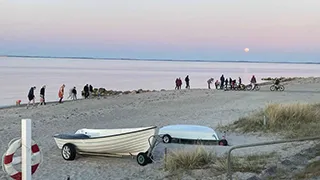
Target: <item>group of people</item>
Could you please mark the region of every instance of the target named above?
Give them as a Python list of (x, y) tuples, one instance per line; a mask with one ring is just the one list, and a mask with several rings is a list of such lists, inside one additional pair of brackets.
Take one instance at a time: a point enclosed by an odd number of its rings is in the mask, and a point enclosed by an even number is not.
[(93, 86), (91, 85), (86, 84), (84, 87), (83, 91), (84, 93), (84, 98), (87, 99), (93, 92)]
[[(32, 86), (34, 87), (31, 87), (28, 93), (28, 100), (27, 108), (29, 107), (31, 102), (33, 103), (33, 106), (35, 106), (35, 94), (36, 86)], [(83, 89), (85, 99), (86, 99), (92, 94), (93, 90), (93, 86), (91, 85), (86, 84)], [(45, 96), (46, 84), (45, 86), (44, 84), (40, 90), (40, 101), (39, 106), (42, 105), (46, 105)], [(77, 100), (77, 92), (76, 87), (72, 87), (74, 88), (70, 89), (68, 99)], [(62, 103), (64, 96), (65, 83), (59, 88), (58, 95), (59, 99), (59, 103)]]
[[(218, 89), (223, 89), (228, 88), (232, 89), (239, 88), (242, 84), (243, 86), (241, 77), (238, 77), (238, 82), (236, 79), (232, 79), (230, 76), (229, 79), (224, 77), (223, 73), (220, 78), (220, 81), (218, 80), (215, 81), (215, 88)], [(175, 89), (177, 90), (181, 89), (182, 85), (182, 81), (180, 77), (175, 79)], [(257, 81), (255, 76), (254, 74), (251, 78), (250, 82), (253, 90), (256, 85)], [(185, 78), (186, 88), (186, 89), (190, 89), (190, 79), (188, 74)], [(208, 89), (211, 89), (211, 85), (214, 81), (214, 78), (211, 78), (207, 80)]]
[[(176, 78), (175, 83), (176, 87), (175, 85), (175, 89), (181, 89), (182, 83), (182, 81), (180, 77), (178, 78)], [(186, 87), (184, 88), (189, 89), (190, 89), (190, 79), (188, 74), (185, 78)]]
[[(30, 88), (28, 95), (28, 100), (29, 100), (27, 105), (27, 109), (29, 106), (31, 101), (32, 101), (34, 106), (35, 104), (35, 95), (34, 91), (36, 90), (36, 86), (34, 86)], [(40, 101), (39, 105), (46, 105), (45, 98), (45, 93), (46, 85), (43, 85), (41, 89), (40, 90)]]
[[(224, 77), (223, 73), (220, 78), (220, 81), (218, 80), (215, 81), (215, 88), (218, 89), (224, 89), (230, 87), (230, 89), (240, 88), (240, 87), (242, 84), (243, 86), (241, 77), (238, 77), (238, 83), (236, 79), (232, 79), (230, 76), (229, 79)], [(257, 81), (255, 76), (253, 75), (251, 78), (250, 82), (253, 90), (256, 85)], [(211, 89), (211, 86), (209, 86), (213, 83), (214, 79), (215, 78), (210, 78), (208, 81), (207, 79), (208, 89)]]

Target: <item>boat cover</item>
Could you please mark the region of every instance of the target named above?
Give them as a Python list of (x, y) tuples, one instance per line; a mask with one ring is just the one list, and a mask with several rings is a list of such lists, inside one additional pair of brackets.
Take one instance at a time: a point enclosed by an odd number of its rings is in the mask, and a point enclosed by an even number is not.
[(90, 136), (83, 134), (58, 134), (54, 136), (54, 137), (62, 139), (89, 139), (90, 137)]

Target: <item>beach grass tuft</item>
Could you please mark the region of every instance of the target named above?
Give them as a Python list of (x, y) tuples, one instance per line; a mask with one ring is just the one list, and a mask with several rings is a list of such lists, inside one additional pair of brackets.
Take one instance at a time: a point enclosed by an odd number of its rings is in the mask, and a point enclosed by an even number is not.
[[(211, 151), (207, 151), (203, 146), (199, 146), (194, 150), (179, 150), (173, 151), (167, 155), (165, 162), (165, 170), (169, 171), (169, 172), (177, 174), (177, 171), (181, 173), (184, 171), (199, 169), (207, 169), (216, 175), (220, 175), (227, 172), (227, 156), (226, 154), (222, 156), (218, 156)], [(261, 172), (270, 161), (270, 160), (275, 158), (278, 156), (274, 151), (269, 153), (259, 154), (253, 154), (245, 156), (232, 156), (232, 166), (233, 172), (250, 172), (257, 173)]]
[(313, 178), (320, 177), (320, 160), (316, 161), (315, 161), (307, 165), (303, 172), (302, 172), (298, 174), (297, 174), (295, 178), (300, 180), (301, 179), (309, 179)]
[(191, 151), (192, 150), (177, 150), (172, 152), (168, 154), (164, 163), (165, 163), (165, 170), (172, 172), (183, 169), (184, 170), (188, 170), (205, 168), (208, 165), (216, 160), (217, 156), (212, 152), (205, 150), (205, 148), (201, 146), (198, 146), (195, 150)]
[[(229, 129), (246, 133), (251, 132), (263, 132), (278, 133), (285, 136), (289, 138), (294, 138), (311, 136), (315, 136), (320, 134), (320, 104), (305, 104), (297, 103), (295, 104), (271, 104), (267, 105), (265, 109), (255, 112), (248, 116), (239, 118), (239, 120), (230, 125), (223, 127), (219, 127), (222, 129)], [(266, 120), (266, 124), (264, 126), (264, 119)]]
[[(264, 170), (266, 166), (271, 160), (276, 158), (278, 157), (276, 153), (274, 152), (269, 152), (271, 153), (254, 154), (243, 156), (231, 156), (232, 164), (231, 162), (232, 172), (241, 172), (245, 173), (248, 172), (255, 173), (259, 173), (263, 170)], [(226, 155), (216, 159), (214, 163), (211, 168), (212, 172), (217, 175), (222, 174), (227, 172), (227, 157)]]

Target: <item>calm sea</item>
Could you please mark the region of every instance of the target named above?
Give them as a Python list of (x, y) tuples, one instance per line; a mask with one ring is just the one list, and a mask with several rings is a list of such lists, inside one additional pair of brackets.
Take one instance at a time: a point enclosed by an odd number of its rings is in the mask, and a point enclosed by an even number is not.
[(115, 60), (70, 59), (30, 58), (0, 57), (0, 81), (1, 85), (0, 96), (0, 106), (9, 105), (14, 105), (16, 100), (21, 99), (23, 104), (27, 102), (27, 95), (31, 86), (36, 86), (36, 100), (39, 101), (39, 92), (42, 85), (47, 85), (46, 96), (47, 101), (54, 101), (58, 100), (58, 89), (63, 84), (67, 85), (65, 91), (68, 97), (69, 89), (75, 86), (80, 93), (86, 83), (91, 84), (95, 87), (105, 87), (106, 89), (119, 90), (147, 89), (151, 90), (170, 89), (174, 89), (175, 85), (175, 79), (180, 76), (183, 80), (186, 75), (189, 75), (190, 79), (191, 88), (207, 88), (206, 81), (211, 77), (218, 80), (222, 73), (227, 77), (235, 78), (242, 77), (244, 83), (248, 83), (251, 76), (256, 75), (257, 79), (264, 77), (278, 77), (283, 76), (290, 77), (297, 76), (301, 77), (320, 76), (320, 65), (316, 64), (284, 64), (262, 63), (248, 63), (198, 62), (156, 61)]

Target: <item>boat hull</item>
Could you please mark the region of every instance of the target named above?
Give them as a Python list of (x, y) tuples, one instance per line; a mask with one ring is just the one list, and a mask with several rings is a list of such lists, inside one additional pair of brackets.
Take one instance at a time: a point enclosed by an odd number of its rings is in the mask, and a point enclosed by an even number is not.
[(156, 127), (148, 127), (148, 128), (141, 130), (120, 134), (102, 137), (88, 138), (71, 139), (59, 138), (59, 136), (54, 136), (54, 139), (59, 149), (62, 149), (63, 145), (67, 143), (70, 143), (76, 146), (77, 152), (82, 153), (80, 152), (91, 153), (103, 154), (126, 155), (136, 155), (141, 152), (147, 152), (150, 147), (149, 140), (151, 144), (155, 138), (151, 137), (156, 134)]

